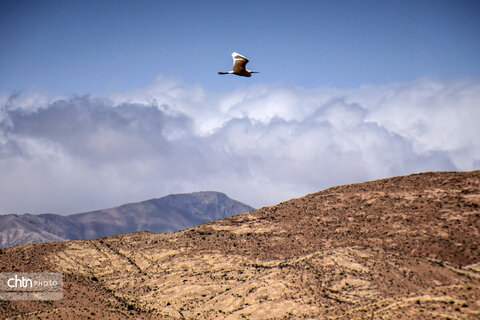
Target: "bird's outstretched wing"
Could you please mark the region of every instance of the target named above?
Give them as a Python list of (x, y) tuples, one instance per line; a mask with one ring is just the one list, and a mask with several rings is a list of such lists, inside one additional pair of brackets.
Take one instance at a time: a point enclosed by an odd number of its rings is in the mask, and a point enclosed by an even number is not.
[(233, 62), (234, 60), (233, 71), (236, 73), (241, 73), (245, 72), (246, 68), (246, 64), (250, 61), (247, 58), (235, 52), (232, 53)]

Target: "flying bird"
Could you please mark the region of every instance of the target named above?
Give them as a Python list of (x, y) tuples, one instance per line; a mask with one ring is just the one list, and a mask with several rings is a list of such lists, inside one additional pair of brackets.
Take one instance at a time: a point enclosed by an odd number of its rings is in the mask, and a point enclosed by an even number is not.
[(232, 57), (234, 62), (232, 71), (224, 72), (218, 72), (218, 74), (234, 74), (239, 76), (250, 77), (252, 73), (258, 73), (260, 72), (253, 71), (246, 69), (246, 65), (249, 61), (246, 57), (236, 52), (232, 52)]

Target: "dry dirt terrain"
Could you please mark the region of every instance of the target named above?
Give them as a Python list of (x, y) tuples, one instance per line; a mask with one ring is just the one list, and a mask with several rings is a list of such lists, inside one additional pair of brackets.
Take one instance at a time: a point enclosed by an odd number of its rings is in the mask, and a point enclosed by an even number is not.
[(64, 274), (64, 299), (60, 301), (0, 302), (0, 317), (19, 319), (252, 319), (480, 319), (480, 171), (458, 173), (426, 173), (337, 187), (255, 211), (172, 234), (135, 233), (95, 240), (27, 245), (3, 250), (0, 256), (0, 271), (59, 272)]

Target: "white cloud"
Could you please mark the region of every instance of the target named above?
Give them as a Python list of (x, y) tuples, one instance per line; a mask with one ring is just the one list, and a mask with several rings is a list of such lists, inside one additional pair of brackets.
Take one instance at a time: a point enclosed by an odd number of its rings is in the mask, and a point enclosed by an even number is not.
[(325, 88), (313, 89), (287, 88), (279, 86), (253, 86), (222, 94), (208, 93), (198, 86), (187, 86), (178, 81), (160, 78), (150, 87), (133, 92), (101, 97), (48, 98), (29, 94), (0, 97), (0, 213), (45, 212), (69, 213), (96, 209), (173, 193), (203, 190), (217, 190), (258, 208), (336, 185), (423, 171), (480, 169), (480, 83), (474, 79), (445, 82), (428, 79), (382, 86), (368, 86), (347, 90)]

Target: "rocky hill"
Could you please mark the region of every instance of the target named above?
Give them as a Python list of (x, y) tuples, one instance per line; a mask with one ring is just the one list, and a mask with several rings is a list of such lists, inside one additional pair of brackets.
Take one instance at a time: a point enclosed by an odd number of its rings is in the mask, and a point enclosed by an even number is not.
[(22, 244), (54, 241), (90, 239), (147, 230), (153, 232), (173, 232), (186, 229), (200, 224), (254, 210), (253, 208), (230, 198), (223, 193), (215, 192), (197, 192), (195, 193), (170, 195), (162, 198), (127, 204), (113, 208), (65, 216), (56, 214), (46, 214), (34, 215), (30, 214), (16, 215), (0, 215), (0, 248), (8, 247)]
[(64, 299), (60, 301), (0, 302), (0, 314), (8, 318), (37, 319), (77, 318), (120, 319), (343, 319), (480, 319), (480, 171), (459, 173), (427, 173), (336, 187), (279, 204), (172, 234), (135, 233), (95, 240), (27, 245), (3, 250), (0, 256), (1, 272), (40, 271), (62, 272), (64, 276)]

